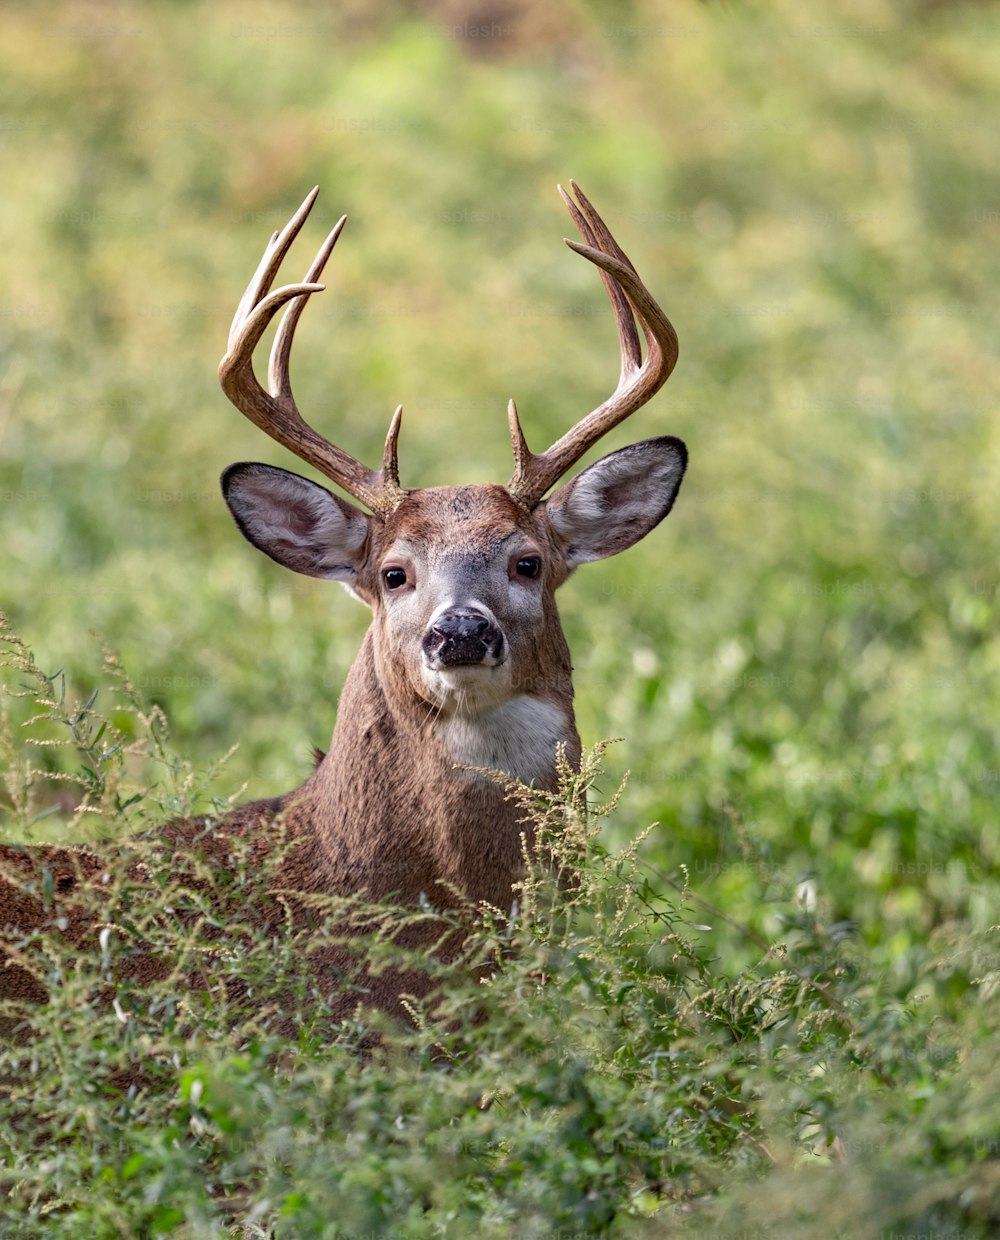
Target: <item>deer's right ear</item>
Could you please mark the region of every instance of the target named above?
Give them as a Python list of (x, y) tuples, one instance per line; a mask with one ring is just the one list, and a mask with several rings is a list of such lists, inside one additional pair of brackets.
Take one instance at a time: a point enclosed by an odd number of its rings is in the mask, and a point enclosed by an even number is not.
[(368, 515), (303, 477), (279, 468), (257, 463), (238, 463), (229, 467), (221, 477), (223, 495), (245, 539), (280, 564), (304, 575), (335, 580), (353, 587), (372, 519)]

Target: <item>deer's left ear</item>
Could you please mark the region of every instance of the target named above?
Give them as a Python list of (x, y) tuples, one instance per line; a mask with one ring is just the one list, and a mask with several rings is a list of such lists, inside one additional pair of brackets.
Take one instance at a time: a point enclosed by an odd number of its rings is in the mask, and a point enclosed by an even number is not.
[(670, 511), (680, 486), (687, 463), (687, 451), (681, 440), (668, 436), (641, 441), (604, 457), (554, 493), (545, 506), (555, 531), (567, 540), (566, 564), (570, 571), (581, 563), (611, 556), (629, 548), (651, 531)]

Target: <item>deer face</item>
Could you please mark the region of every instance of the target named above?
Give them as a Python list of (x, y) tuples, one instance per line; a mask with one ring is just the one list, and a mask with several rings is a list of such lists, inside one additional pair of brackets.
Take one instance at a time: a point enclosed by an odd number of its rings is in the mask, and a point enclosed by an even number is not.
[(409, 492), (386, 519), (365, 513), (300, 476), (262, 464), (235, 464), (223, 476), (224, 495), (246, 539), (278, 562), (299, 573), (339, 581), (373, 609), (376, 657), (387, 681), (405, 679), (409, 693), (444, 716), (475, 717), (516, 697), (557, 695), (568, 672), (568, 660), (553, 594), (578, 564), (612, 555), (635, 544), (669, 512), (683, 476), (687, 456), (679, 440), (666, 437), (634, 445), (604, 458), (529, 511), (500, 486), (437, 488)]
[(537, 650), (553, 611), (552, 595), (559, 578), (559, 554), (543, 525), (519, 508), (501, 487), (472, 486), (419, 491), (409, 494), (374, 540), (372, 561), (363, 587), (375, 611), (380, 650), (402, 668), (412, 689), (443, 714), (476, 714), (508, 700), (539, 676)]

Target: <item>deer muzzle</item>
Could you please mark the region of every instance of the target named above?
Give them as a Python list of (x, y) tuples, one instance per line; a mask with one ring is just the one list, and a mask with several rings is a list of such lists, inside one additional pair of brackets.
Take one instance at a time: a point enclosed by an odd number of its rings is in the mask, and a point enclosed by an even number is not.
[(436, 670), (477, 665), (494, 666), (503, 660), (504, 642), (503, 632), (491, 617), (480, 611), (467, 608), (453, 608), (442, 613), (432, 622), (423, 639), (423, 651), (429, 665)]

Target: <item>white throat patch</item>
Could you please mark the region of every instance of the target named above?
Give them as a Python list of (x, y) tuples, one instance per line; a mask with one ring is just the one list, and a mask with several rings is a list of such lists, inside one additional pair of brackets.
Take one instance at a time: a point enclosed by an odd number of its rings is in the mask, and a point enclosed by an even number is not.
[(554, 768), (557, 743), (568, 741), (568, 721), (563, 711), (551, 703), (530, 696), (518, 696), (475, 718), (460, 717), (442, 718), (438, 725), (439, 734), (456, 764), (502, 771), (527, 784), (548, 779)]

